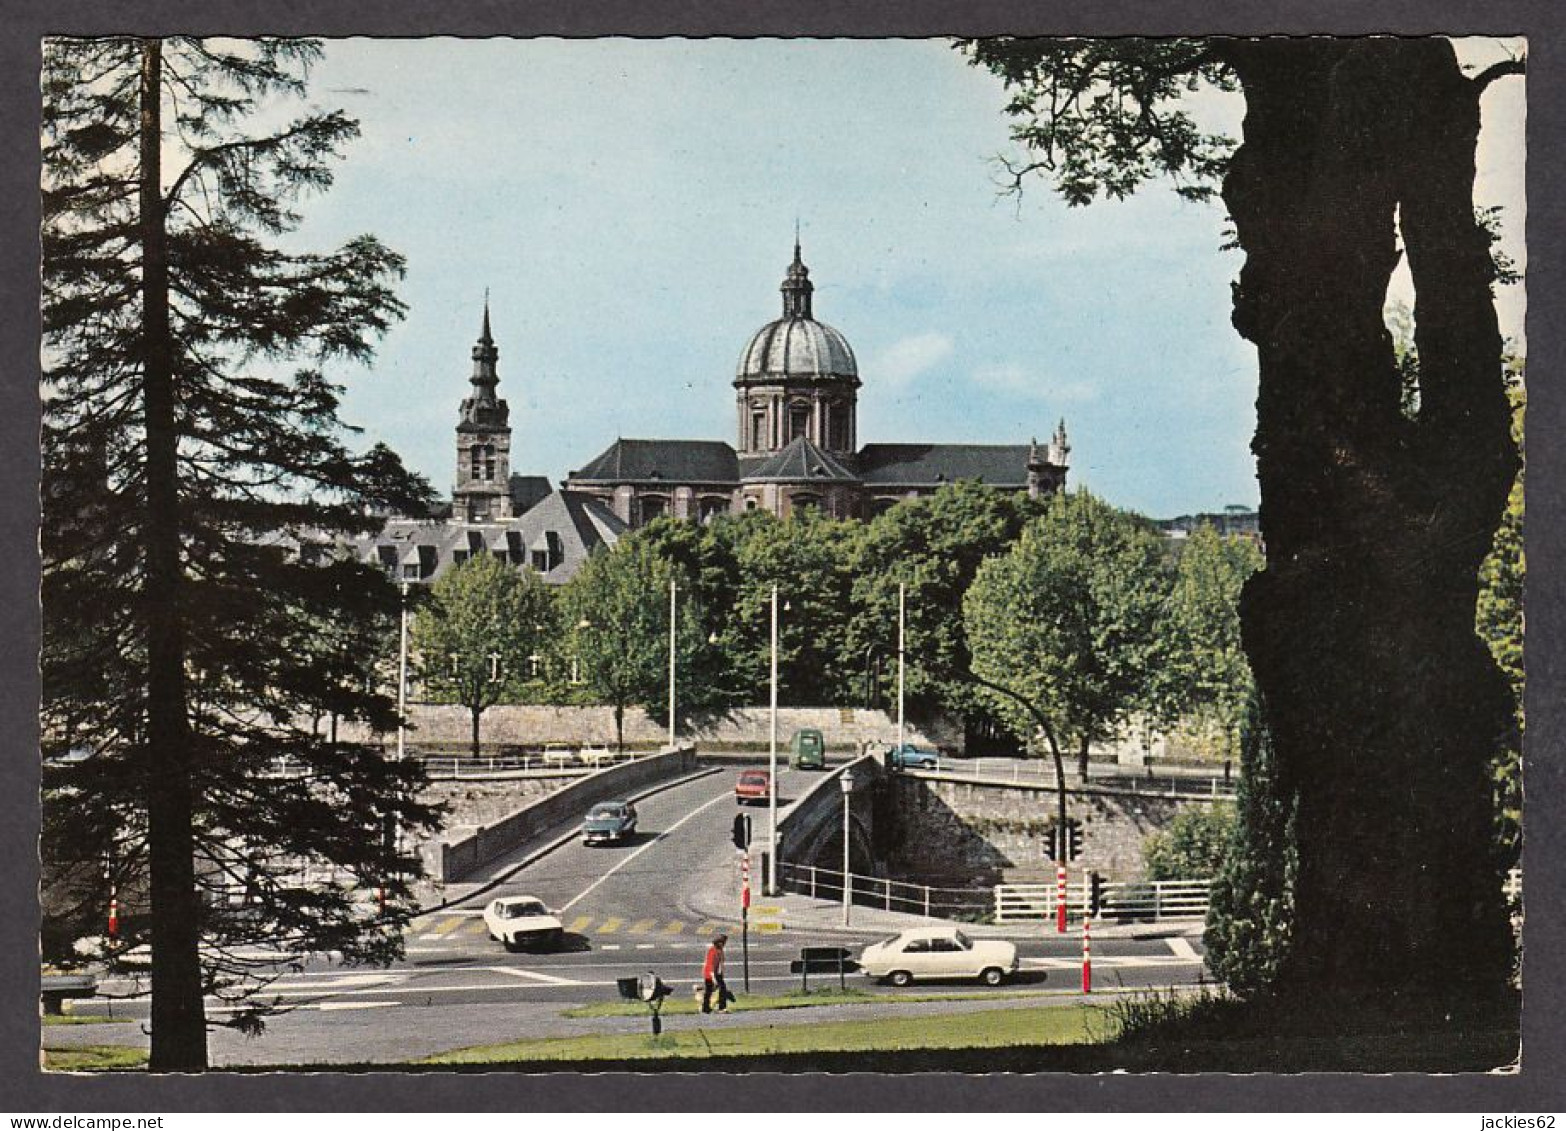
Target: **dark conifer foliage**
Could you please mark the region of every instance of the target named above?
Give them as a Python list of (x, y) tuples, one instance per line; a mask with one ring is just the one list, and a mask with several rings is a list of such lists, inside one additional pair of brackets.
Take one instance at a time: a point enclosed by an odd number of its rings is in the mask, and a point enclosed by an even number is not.
[[(110, 895), (122, 905), (122, 937), (109, 953), (123, 969), (140, 960), (151, 979), (153, 1070), (202, 1070), (209, 1022), (255, 1028), (270, 1005), (262, 990), (277, 969), (248, 956), (258, 944), (340, 953), (349, 962), (385, 962), (397, 953), (418, 860), (401, 855), (399, 831), (430, 824), (435, 814), (413, 798), (419, 775), (376, 752), (335, 743), (338, 719), (396, 727), (384, 652), (394, 647), (398, 594), (384, 576), (333, 551), (338, 537), (374, 528), (386, 511), (421, 512), (430, 490), (382, 446), (356, 451), (338, 414), (340, 390), (324, 366), (368, 360), (374, 339), (403, 313), (393, 289), (404, 262), (369, 235), (322, 255), (296, 249), (300, 201), (331, 184), (331, 166), (358, 130), (342, 113), (310, 111), (284, 121), (277, 108), (298, 100), (319, 45), (302, 40), (50, 39), (43, 62), (44, 521), (43, 526), (46, 944), (67, 960), (74, 939), (101, 934)], [(237, 1007), (209, 1019), (202, 995), (215, 994)]]

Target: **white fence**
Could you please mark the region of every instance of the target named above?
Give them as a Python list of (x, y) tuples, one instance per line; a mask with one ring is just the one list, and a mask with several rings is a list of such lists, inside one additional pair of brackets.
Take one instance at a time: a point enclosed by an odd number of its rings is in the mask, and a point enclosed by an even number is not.
[[(1205, 880), (1108, 882), (1103, 884), (1099, 917), (1109, 919), (1201, 918), (1206, 915), (1211, 881)], [(1054, 884), (1001, 884), (994, 887), (994, 917), (996, 922), (1046, 921), (1057, 914), (1058, 885)], [(1066, 897), (1068, 916), (1078, 918), (1088, 902), (1084, 881), (1067, 886)]]
[[(953, 888), (919, 884), (879, 877), (848, 873), (850, 903), (931, 918), (979, 919), (990, 910), (991, 898), (988, 888)], [(779, 883), (785, 890), (815, 898), (839, 902), (843, 899), (844, 873), (839, 869), (830, 869), (782, 862), (779, 868)]]
[[(650, 756), (659, 752), (650, 750), (618, 752), (602, 747), (568, 748), (562, 747), (473, 758), (470, 754), (434, 754), (419, 752), (410, 753), (409, 757), (421, 760), (425, 765), (427, 777), (432, 780), (466, 780), (526, 774), (578, 776), (604, 768)], [(306, 764), (297, 759), (285, 756), (273, 759), (270, 771), (273, 776), (292, 777), (308, 772)]]
[[(1073, 792), (1085, 789), (1129, 793), (1142, 796), (1225, 799), (1234, 797), (1237, 781), (1220, 775), (1166, 774), (1151, 778), (1130, 774), (1106, 773), (1092, 774), (1086, 779), (1077, 777), (1074, 766), (1068, 771), (1067, 788)], [(1024, 785), (1042, 788), (1054, 788), (1056, 780), (1053, 764), (1037, 759), (967, 759), (940, 757), (934, 770), (906, 770), (911, 774), (954, 778), (992, 785)]]

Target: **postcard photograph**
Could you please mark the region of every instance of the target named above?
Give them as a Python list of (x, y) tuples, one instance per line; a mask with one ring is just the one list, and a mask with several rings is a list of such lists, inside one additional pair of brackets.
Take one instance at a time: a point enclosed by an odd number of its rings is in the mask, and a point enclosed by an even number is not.
[(1149, 38), (206, 38), (50, 37), (42, 44), (42, 634), (39, 1051), (44, 1072), (1468, 1073), (1515, 1070), (1521, 1056), (1525, 39), (1485, 37)]

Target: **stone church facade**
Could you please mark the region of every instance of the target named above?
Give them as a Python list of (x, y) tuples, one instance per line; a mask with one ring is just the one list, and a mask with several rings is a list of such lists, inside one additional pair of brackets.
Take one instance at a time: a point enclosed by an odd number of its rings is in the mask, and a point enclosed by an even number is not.
[(702, 522), (720, 514), (762, 509), (782, 518), (808, 507), (838, 518), (869, 518), (904, 500), (932, 494), (943, 485), (966, 479), (1036, 496), (1063, 490), (1070, 451), (1063, 420), (1048, 444), (1003, 445), (907, 443), (858, 445), (858, 396), (861, 383), (854, 354), (843, 334), (813, 317), (813, 288), (797, 242), (782, 285), (782, 315), (753, 334), (741, 355), (734, 380), (737, 446), (722, 441), (621, 439), (567, 478), (566, 489), (601, 501), (622, 522), (634, 528), (664, 514)]
[(378, 563), (396, 580), (422, 584), (473, 556), (489, 554), (518, 567), (533, 568), (547, 583), (564, 584), (597, 548), (612, 547), (627, 527), (597, 497), (569, 490), (554, 490), (545, 476), (511, 474), (511, 434), (508, 403), (498, 395), (498, 349), (492, 337), (487, 299), (481, 334), (472, 351), (471, 393), (461, 402), (455, 433), (456, 473), (449, 515), (429, 521), (391, 518), (377, 535), (359, 541), (355, 550), (365, 560)]
[(461, 403), (455, 430), (455, 476), (449, 514), (430, 520), (391, 518), (377, 535), (356, 542), (355, 551), (402, 582), (426, 582), (475, 555), (490, 554), (519, 567), (533, 568), (549, 583), (564, 583), (599, 548), (612, 547), (624, 531), (663, 515), (704, 522), (717, 515), (763, 510), (782, 518), (808, 508), (839, 518), (868, 518), (904, 500), (931, 494), (944, 485), (965, 479), (1038, 497), (1064, 489), (1070, 450), (1063, 420), (1047, 445), (858, 444), (858, 395), (861, 384), (854, 353), (841, 332), (813, 318), (813, 286), (797, 242), (782, 287), (782, 317), (763, 326), (748, 340), (734, 380), (738, 446), (721, 441), (620, 439), (554, 489), (545, 476), (512, 474), (509, 406), (499, 394), (498, 357), (486, 297), (481, 334), (472, 351), (471, 391)]

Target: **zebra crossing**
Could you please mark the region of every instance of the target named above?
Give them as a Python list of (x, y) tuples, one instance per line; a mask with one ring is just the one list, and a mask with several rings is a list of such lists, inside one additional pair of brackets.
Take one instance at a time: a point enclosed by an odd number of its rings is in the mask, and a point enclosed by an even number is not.
[[(731, 933), (738, 932), (739, 924), (705, 919), (666, 920), (608, 915), (598, 916), (583, 914), (561, 917), (566, 934), (585, 936), (604, 941), (599, 949), (617, 949), (616, 943), (625, 948), (651, 949), (664, 942), (689, 946), (693, 940), (706, 938), (721, 931)], [(477, 939), (487, 941), (488, 935), (481, 913), (474, 911), (456, 911), (435, 914), (414, 925), (408, 936), (409, 944), (448, 945)]]

